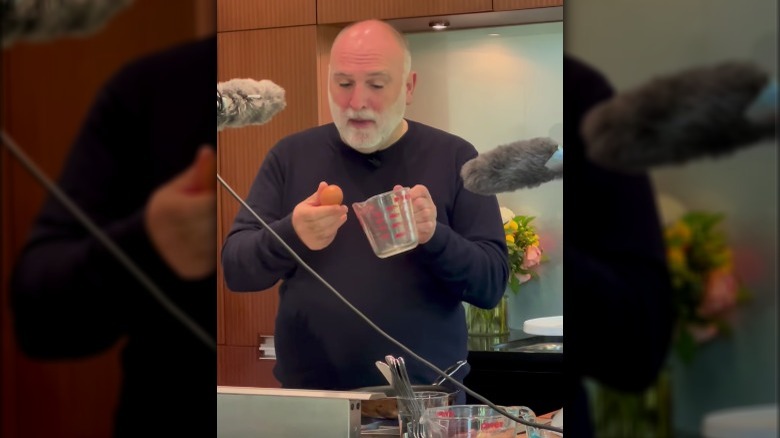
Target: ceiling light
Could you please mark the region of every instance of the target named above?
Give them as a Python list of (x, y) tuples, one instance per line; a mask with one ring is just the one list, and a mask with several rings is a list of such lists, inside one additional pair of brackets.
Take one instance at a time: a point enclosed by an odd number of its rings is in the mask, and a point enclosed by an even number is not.
[(437, 30), (441, 30), (446, 29), (450, 25), (449, 21), (445, 20), (435, 20), (437, 21), (433, 21), (429, 22), (429, 25), (432, 29)]

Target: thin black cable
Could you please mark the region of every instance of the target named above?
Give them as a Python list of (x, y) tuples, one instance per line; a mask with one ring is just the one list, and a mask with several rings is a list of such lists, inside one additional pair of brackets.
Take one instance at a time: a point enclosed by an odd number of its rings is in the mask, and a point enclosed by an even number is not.
[(549, 430), (554, 432), (563, 433), (563, 429), (552, 426), (529, 422), (511, 414), (470, 389), (445, 373), (437, 367), (415, 353), (410, 349), (386, 333), (355, 307), (324, 279), (301, 259), (284, 241), (274, 230), (270, 228), (262, 218), (254, 212), (250, 206), (224, 181), (221, 176), (217, 172), (217, 179), (230, 193), (237, 200), (258, 220), (263, 227), (275, 237), (294, 258), (297, 262), (322, 283), (343, 302), (349, 308), (381, 335), (410, 355), (464, 391), (492, 408), (504, 416), (524, 425), (537, 428)]
[(145, 275), (121, 249), (91, 221), (87, 215), (36, 166), (34, 162), (30, 159), (4, 130), (0, 130), (0, 135), (7, 148), (30, 173), (69, 211), (96, 238), (105, 246), (130, 273), (134, 275), (159, 303), (211, 349), (216, 351), (216, 341), (184, 312), (173, 303), (167, 297), (154, 283), (149, 277)]

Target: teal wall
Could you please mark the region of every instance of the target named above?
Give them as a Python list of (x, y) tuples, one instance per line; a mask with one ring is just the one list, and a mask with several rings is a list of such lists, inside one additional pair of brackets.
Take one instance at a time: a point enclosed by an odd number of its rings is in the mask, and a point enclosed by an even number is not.
[[(408, 117), (454, 133), (473, 143), (479, 152), (484, 152), (501, 145), (524, 139), (543, 136), (562, 141), (562, 79), (563, 23), (556, 22), (440, 32), (432, 32), (407, 35), (413, 57), (412, 68), (419, 73), (414, 101), (407, 111)], [(517, 214), (533, 216), (548, 262), (539, 267), (540, 279), (524, 284), (519, 295), (509, 295), (509, 324), (511, 329), (521, 329), (525, 320), (538, 317), (561, 315), (563, 295), (562, 274), (562, 223), (563, 219), (562, 180), (556, 180), (531, 189), (499, 194), (499, 203)]]

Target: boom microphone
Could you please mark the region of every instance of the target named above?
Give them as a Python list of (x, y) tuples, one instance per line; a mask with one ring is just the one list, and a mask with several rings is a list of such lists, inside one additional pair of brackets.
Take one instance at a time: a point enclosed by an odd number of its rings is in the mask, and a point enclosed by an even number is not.
[(0, 0), (0, 29), (2, 29), (2, 43), (4, 49), (19, 41), (41, 42), (67, 36), (84, 36), (100, 30), (111, 18), (131, 4), (133, 0)]
[(538, 137), (499, 146), (468, 161), (463, 165), (461, 172), (464, 182), (464, 187), (468, 190), (478, 194), (487, 195), (513, 191), (523, 188), (532, 188), (557, 178), (562, 178), (563, 174), (562, 158), (563, 151), (555, 140), (545, 137)]
[(233, 79), (217, 84), (217, 130), (220, 131), (225, 128), (235, 128), (250, 125), (261, 125), (267, 122), (275, 115), (286, 107), (285, 90), (273, 82), (266, 79), (259, 81), (251, 79)]
[(705, 156), (721, 156), (775, 135), (777, 96), (776, 84), (768, 79), (768, 75), (758, 67), (746, 62), (726, 62), (713, 66), (692, 68), (679, 73), (657, 78), (633, 90), (617, 94), (612, 98), (597, 105), (585, 115), (581, 128), (588, 158), (605, 167), (629, 172), (644, 171), (655, 166), (682, 163)]

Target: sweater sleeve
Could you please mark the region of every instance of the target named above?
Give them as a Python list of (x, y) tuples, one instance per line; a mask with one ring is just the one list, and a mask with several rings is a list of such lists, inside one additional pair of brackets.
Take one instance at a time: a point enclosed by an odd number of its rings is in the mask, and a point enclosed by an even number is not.
[[(298, 237), (293, 228), (291, 213), (283, 213), (283, 176), (277, 155), (273, 149), (265, 158), (253, 182), (245, 202), (250, 207), (250, 211), (242, 205), (222, 246), (221, 259), (224, 277), (228, 288), (235, 292), (261, 291), (269, 288), (280, 280), (292, 274), (297, 265), (295, 258), (289, 253), (288, 248), (299, 254), (308, 250)], [(257, 218), (256, 213), (268, 226), (267, 230)], [(276, 236), (281, 237), (282, 243)]]
[[(506, 244), (497, 197), (480, 195), (470, 192), (464, 188), (462, 179), (457, 171), (456, 183), (456, 195), (449, 216), (449, 223), (444, 223), (440, 217), (435, 232), (430, 241), (421, 246), (420, 257), (423, 263), (446, 284), (450, 292), (466, 302), (482, 308), (491, 308), (496, 306), (505, 292), (509, 274), (509, 264)], [(458, 158), (457, 170), (468, 160), (478, 154), (471, 145), (469, 152)]]

